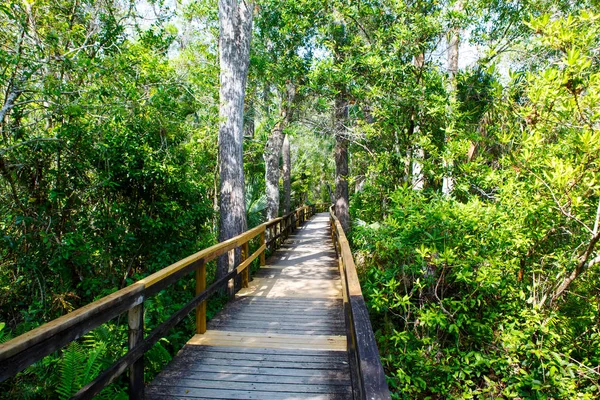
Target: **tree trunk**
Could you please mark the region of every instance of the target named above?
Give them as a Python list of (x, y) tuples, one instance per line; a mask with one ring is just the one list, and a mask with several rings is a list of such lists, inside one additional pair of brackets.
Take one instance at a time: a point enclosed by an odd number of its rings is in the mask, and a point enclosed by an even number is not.
[(347, 179), (349, 170), (348, 165), (348, 145), (349, 143), (346, 132), (346, 126), (348, 115), (348, 102), (345, 93), (341, 92), (336, 98), (335, 103), (335, 136), (336, 140), (335, 151), (336, 174), (335, 181), (336, 185), (335, 190), (335, 213), (341, 224), (345, 232), (349, 232), (350, 225), (349, 208), (349, 198), (348, 183)]
[[(219, 240), (224, 241), (242, 233), (247, 229), (244, 190), (243, 148), (243, 121), (245, 90), (249, 63), (249, 53), (252, 28), (253, 6), (251, 2), (232, 0), (219, 0), (220, 40), (220, 102), (219, 115), (220, 119), (219, 134), (220, 201), (220, 225)], [(217, 272), (217, 278), (224, 276), (233, 268), (240, 255), (239, 251), (219, 258)]]
[(283, 176), (284, 198), (284, 202), (283, 211), (284, 215), (290, 212), (291, 202), (291, 167), (290, 144), (288, 135), (285, 135), (284, 138), (282, 150), (283, 165), (282, 168)]
[[(411, 114), (411, 126), (408, 141), (414, 145), (409, 146), (410, 160), (412, 160), (411, 171), (411, 179), (407, 181), (412, 182), (412, 188), (415, 190), (423, 190), (425, 185), (425, 177), (423, 172), (424, 158), (425, 158), (424, 149), (417, 143), (420, 132), (419, 118), (418, 117), (416, 108), (413, 106)], [(413, 64), (418, 71), (418, 78), (417, 82), (420, 82), (425, 64), (425, 57), (424, 53), (421, 53), (413, 59)], [(422, 85), (422, 96), (425, 97), (424, 86)]]
[[(449, 32), (448, 49), (448, 91), (450, 95), (450, 103), (448, 115), (453, 116), (453, 105), (456, 95), (456, 75), (458, 70), (460, 35), (460, 26), (453, 26)], [(444, 159), (443, 164), (445, 171), (443, 178), (442, 189), (442, 193), (449, 196), (452, 192), (454, 187), (454, 179), (451, 172), (454, 162)], [(457, 12), (461, 12), (463, 8), (462, 0), (458, 0), (452, 9)], [(447, 145), (450, 138), (446, 137), (445, 140)]]
[(280, 173), (279, 164), (280, 154), (284, 139), (283, 131), (290, 121), (292, 114), (292, 107), (295, 96), (295, 87), (288, 81), (286, 87), (286, 93), (284, 98), (282, 98), (280, 108), (280, 119), (276, 124), (267, 142), (264, 155), (265, 165), (266, 194), (267, 202), (267, 220), (273, 219), (278, 217), (279, 209), (279, 183)]
[(279, 159), (281, 149), (283, 142), (283, 136), (284, 122), (280, 121), (275, 125), (267, 142), (264, 155), (265, 163), (266, 196), (267, 200), (267, 221), (278, 217), (279, 205), (279, 180), (280, 176)]

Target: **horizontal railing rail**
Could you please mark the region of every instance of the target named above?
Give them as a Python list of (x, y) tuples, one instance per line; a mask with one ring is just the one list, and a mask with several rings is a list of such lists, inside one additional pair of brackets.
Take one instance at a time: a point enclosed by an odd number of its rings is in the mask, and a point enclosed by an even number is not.
[(315, 205), (307, 205), (299, 208), (281, 217), (272, 220), (266, 223), (266, 228), (268, 236), (266, 243), (267, 248), (269, 248), (271, 252), (288, 238), (291, 232), (302, 224), (313, 215), (315, 214)]
[(330, 210), (330, 220), (331, 234), (338, 260), (338, 265), (340, 270), (346, 323), (346, 329), (354, 394), (354, 400), (386, 400), (391, 398), (384, 371), (379, 354), (367, 307), (363, 297), (356, 268), (347, 238), (332, 206)]
[[(315, 206), (303, 206), (283, 217), (266, 222), (235, 237), (205, 249), (179, 261), (129, 286), (41, 326), (0, 345), (0, 382), (4, 381), (46, 356), (60, 349), (69, 343), (78, 339), (90, 331), (127, 311), (129, 327), (128, 338), (129, 349), (127, 353), (73, 396), (74, 400), (91, 398), (121, 375), (129, 368), (129, 398), (140, 399), (144, 397), (144, 354), (192, 311), (196, 309), (196, 333), (203, 334), (206, 330), (206, 301), (211, 295), (229, 285), (234, 278), (241, 274), (241, 287), (249, 287), (249, 266), (258, 257), (261, 265), (265, 265), (265, 251), (268, 245), (273, 252), (292, 231), (314, 214)], [(147, 299), (192, 272), (195, 272), (196, 284), (196, 294), (194, 298), (164, 322), (144, 337), (144, 320), (143, 303)], [(224, 254), (237, 251), (242, 250), (238, 266), (206, 288), (206, 264)], [(249, 254), (249, 241), (259, 238), (259, 247), (253, 254)], [(273, 231), (273, 226), (279, 233), (266, 242), (265, 234), (267, 230)], [(235, 259), (232, 253), (230, 259)]]

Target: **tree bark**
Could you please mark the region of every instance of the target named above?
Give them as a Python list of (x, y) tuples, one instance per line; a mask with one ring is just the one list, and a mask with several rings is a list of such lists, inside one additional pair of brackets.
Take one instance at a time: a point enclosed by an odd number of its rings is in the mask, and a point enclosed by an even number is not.
[[(223, 241), (243, 233), (247, 228), (244, 189), (243, 147), (243, 120), (245, 91), (249, 62), (249, 54), (252, 28), (253, 4), (247, 1), (229, 0), (219, 0), (220, 40), (220, 102), (219, 115), (220, 119), (219, 134), (220, 201), (220, 223), (219, 240)], [(217, 278), (224, 276), (233, 268), (240, 255), (240, 251), (218, 258)]]
[(348, 146), (349, 142), (346, 132), (346, 127), (348, 115), (348, 103), (346, 95), (343, 91), (336, 97), (335, 104), (335, 136), (336, 140), (335, 151), (336, 177), (335, 178), (335, 213), (341, 224), (345, 232), (349, 232), (350, 227), (349, 206), (349, 198), (348, 183), (347, 179), (349, 171), (348, 164)]
[[(425, 156), (424, 149), (418, 144), (417, 144), (420, 133), (420, 126), (416, 108), (413, 106), (411, 113), (411, 123), (409, 131), (409, 142), (414, 144), (408, 148), (410, 155), (409, 159), (412, 160), (411, 171), (411, 179), (407, 180), (412, 183), (412, 189), (420, 191), (424, 189), (425, 183), (425, 177), (423, 171), (424, 160)], [(421, 53), (413, 59), (413, 64), (417, 70), (417, 81), (419, 84), (423, 74), (423, 70), (425, 65), (425, 53)], [(424, 86), (422, 85), (422, 95), (424, 99)]]
[[(452, 105), (456, 96), (456, 75), (458, 71), (460, 36), (461, 31), (459, 26), (453, 26), (449, 32), (448, 49), (448, 90), (450, 97), (449, 115), (453, 115)], [(454, 179), (452, 176), (451, 172), (453, 165), (452, 161), (444, 160), (443, 164), (446, 171), (443, 176), (442, 191), (443, 195), (450, 195), (454, 188)], [(457, 0), (453, 8), (454, 12), (461, 12), (463, 8), (462, 0)], [(447, 144), (449, 140), (447, 136), (445, 140)]]
[(278, 217), (279, 205), (279, 180), (280, 176), (279, 159), (281, 149), (283, 142), (283, 136), (284, 122), (280, 121), (275, 125), (267, 142), (264, 155), (265, 163), (266, 196), (267, 202), (267, 221)]
[(265, 166), (266, 194), (267, 202), (267, 221), (278, 217), (280, 201), (279, 196), (279, 184), (280, 172), (279, 163), (280, 155), (284, 139), (283, 131), (290, 121), (292, 114), (292, 106), (295, 96), (295, 88), (289, 81), (287, 84), (285, 97), (281, 99), (280, 114), (280, 119), (276, 124), (272, 131), (270, 136), (267, 141), (264, 154)]
[(283, 211), (284, 215), (290, 212), (291, 204), (291, 160), (290, 147), (289, 136), (285, 134), (282, 149), (282, 153), (283, 163), (282, 167), (283, 179), (284, 194)]

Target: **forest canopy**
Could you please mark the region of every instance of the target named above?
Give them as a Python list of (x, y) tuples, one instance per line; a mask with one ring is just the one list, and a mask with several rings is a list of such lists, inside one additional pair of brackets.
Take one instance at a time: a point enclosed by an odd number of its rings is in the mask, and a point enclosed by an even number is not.
[[(247, 74), (241, 106), (243, 219), (248, 229), (303, 204), (331, 203), (350, 239), (392, 397), (426, 399), (459, 398), (590, 399), (600, 397), (600, 163), (600, 11), (598, 1), (460, 1), (227, 0), (244, 5), (251, 16)], [(220, 1), (3, 0), (0, 9), (0, 343), (113, 292), (219, 240), (222, 148), (220, 106)], [(68, 398), (123, 352), (128, 323), (118, 318), (0, 385), (9, 398)], [(181, 281), (147, 302), (147, 330), (193, 297), (193, 282)], [(194, 329), (192, 316), (147, 353), (147, 383), (181, 347)], [(126, 397), (124, 382), (116, 382), (101, 393), (104, 398)], [(209, 316), (221, 306), (218, 299), (209, 305)], [(211, 264), (210, 279), (220, 272)]]

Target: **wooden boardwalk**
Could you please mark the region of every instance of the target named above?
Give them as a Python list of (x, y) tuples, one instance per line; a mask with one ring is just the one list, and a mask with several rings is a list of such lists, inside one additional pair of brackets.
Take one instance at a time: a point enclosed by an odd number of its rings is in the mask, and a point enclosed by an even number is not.
[(190, 398), (215, 399), (349, 399), (353, 397), (348, 358), (346, 328), (344, 320), (342, 288), (336, 257), (329, 231), (329, 213), (321, 213), (316, 215), (292, 235), (256, 274), (247, 289), (242, 289), (230, 303), (210, 322), (206, 333), (194, 336), (182, 350), (146, 389), (146, 399), (186, 399)]

